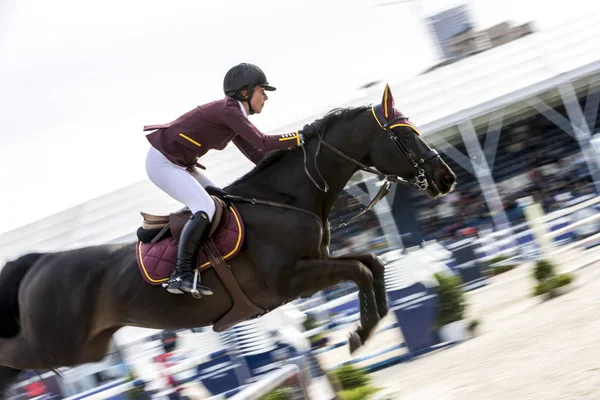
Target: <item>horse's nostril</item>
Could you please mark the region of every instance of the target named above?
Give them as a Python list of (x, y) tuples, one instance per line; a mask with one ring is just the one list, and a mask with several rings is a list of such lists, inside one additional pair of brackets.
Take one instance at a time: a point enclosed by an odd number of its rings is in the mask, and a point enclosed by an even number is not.
[(449, 173), (445, 173), (442, 178), (444, 183), (449, 184), (450, 184), (454, 183), (454, 177)]

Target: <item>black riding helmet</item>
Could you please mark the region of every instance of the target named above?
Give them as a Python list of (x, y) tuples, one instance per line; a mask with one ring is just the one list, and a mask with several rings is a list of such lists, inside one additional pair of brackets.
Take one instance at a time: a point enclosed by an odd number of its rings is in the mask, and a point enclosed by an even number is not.
[[(258, 66), (248, 63), (242, 63), (233, 67), (226, 73), (223, 84), (224, 94), (240, 101), (247, 101), (250, 109), (250, 114), (254, 114), (250, 101), (252, 95), (256, 86), (263, 86), (266, 91), (276, 91), (275, 87), (269, 85), (265, 74)], [(239, 93), (243, 88), (247, 88), (248, 92), (248, 96), (244, 97)]]

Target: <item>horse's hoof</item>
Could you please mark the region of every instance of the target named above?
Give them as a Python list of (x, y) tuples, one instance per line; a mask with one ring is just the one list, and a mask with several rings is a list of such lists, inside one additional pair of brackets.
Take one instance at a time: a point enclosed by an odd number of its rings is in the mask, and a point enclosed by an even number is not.
[(360, 337), (357, 332), (350, 333), (349, 340), (350, 354), (352, 354), (359, 348), (363, 345), (362, 341)]

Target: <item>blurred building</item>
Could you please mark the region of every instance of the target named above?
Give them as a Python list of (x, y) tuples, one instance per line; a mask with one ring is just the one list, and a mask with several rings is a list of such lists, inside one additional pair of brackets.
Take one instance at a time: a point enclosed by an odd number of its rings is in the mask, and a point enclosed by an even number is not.
[(509, 21), (503, 22), (486, 29), (478, 30), (470, 12), (468, 4), (448, 9), (427, 18), (427, 22), (433, 35), (442, 60), (426, 72), (455, 62), (459, 60), (513, 41), (528, 35), (534, 32), (534, 28), (531, 22), (516, 26)]
[(457, 7), (451, 8), (431, 16), (427, 18), (427, 22), (431, 28), (432, 33), (435, 37), (438, 48), (441, 55), (442, 59), (449, 59), (455, 56), (454, 52), (449, 43), (450, 39), (461, 33), (472, 29), (474, 25), (468, 5), (465, 4)]

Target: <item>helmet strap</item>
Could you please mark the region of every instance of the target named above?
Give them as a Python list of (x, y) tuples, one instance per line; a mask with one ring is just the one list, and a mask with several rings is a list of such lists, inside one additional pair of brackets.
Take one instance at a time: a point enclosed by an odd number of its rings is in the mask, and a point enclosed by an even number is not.
[(255, 114), (251, 104), (251, 99), (254, 91), (254, 87), (253, 85), (249, 85), (248, 90), (248, 97), (246, 100), (248, 104), (249, 108), (249, 114), (251, 115)]
[(249, 113), (251, 115), (255, 114), (251, 104), (251, 98), (253, 94), (254, 88), (253, 86), (247, 88), (249, 93), (247, 97), (243, 97), (237, 90), (235, 93), (228, 95), (231, 97), (242, 102), (246, 102), (248, 103)]

